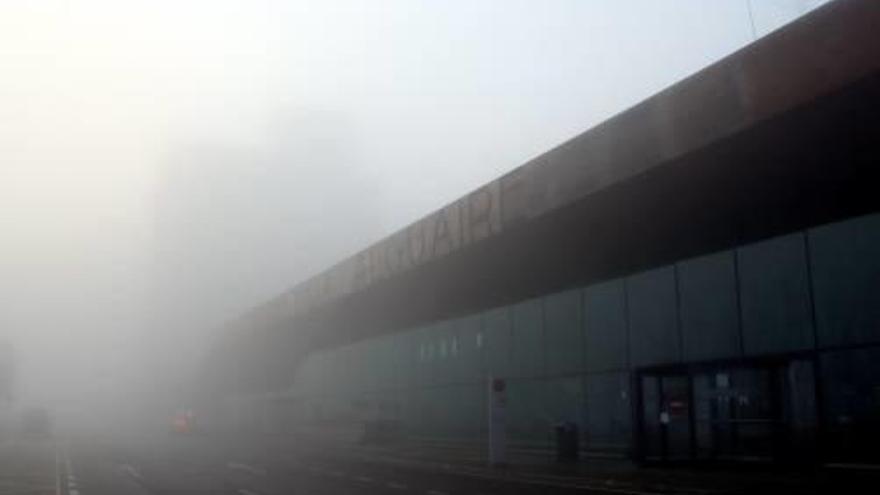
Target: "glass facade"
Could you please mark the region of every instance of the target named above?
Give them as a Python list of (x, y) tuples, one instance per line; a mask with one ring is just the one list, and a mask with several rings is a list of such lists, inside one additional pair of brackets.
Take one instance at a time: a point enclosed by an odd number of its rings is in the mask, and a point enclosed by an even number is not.
[(814, 344), (814, 331), (808, 273), (806, 246), (803, 232), (746, 246), (737, 250), (742, 326), (743, 349), (746, 355), (756, 355), (768, 353), (799, 351), (812, 348)]
[(697, 361), (740, 356), (741, 350), (735, 255), (731, 252), (727, 251), (679, 263), (676, 268), (679, 300), (680, 328), (682, 336), (682, 350), (685, 361)]
[(634, 275), (627, 279), (626, 284), (632, 365), (640, 366), (681, 361), (681, 336), (679, 330), (679, 321), (675, 266), (669, 266)]
[(297, 371), (293, 392), (302, 404), (298, 417), (311, 421), (361, 421), (373, 418), (399, 420), (409, 435), (469, 440), (485, 438), (487, 377), (502, 377), (508, 381), (508, 434), (517, 443), (551, 446), (553, 425), (565, 420), (579, 424), (586, 449), (667, 458), (770, 458), (782, 450), (805, 452), (821, 443), (828, 459), (880, 462), (872, 449), (880, 440), (880, 214), (874, 214), (738, 247), (592, 285), (311, 354)]
[(583, 291), (583, 299), (585, 355), (585, 370), (592, 372), (627, 369), (629, 363), (628, 348), (629, 333), (627, 323), (627, 306), (625, 284), (621, 279), (590, 286)]

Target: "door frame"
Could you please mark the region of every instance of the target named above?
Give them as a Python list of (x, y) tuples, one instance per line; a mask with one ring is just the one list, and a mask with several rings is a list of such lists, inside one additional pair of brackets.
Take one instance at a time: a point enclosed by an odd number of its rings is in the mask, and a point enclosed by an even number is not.
[(635, 372), (635, 407), (637, 443), (637, 458), (642, 461), (648, 462), (646, 448), (647, 427), (645, 423), (643, 377), (650, 376), (658, 379), (658, 399), (661, 404), (665, 403), (666, 397), (664, 389), (664, 379), (671, 378), (680, 378), (686, 380), (687, 393), (688, 435), (688, 453), (684, 459), (671, 457), (669, 449), (669, 430), (667, 425), (660, 424), (660, 444), (661, 452), (659, 461), (650, 460), (650, 462), (657, 462), (666, 463), (688, 461), (695, 458), (696, 446), (695, 421), (693, 402), (694, 396), (693, 377), (684, 366), (663, 366), (663, 367), (640, 369)]
[[(820, 364), (817, 351), (808, 351), (743, 358), (721, 359), (687, 363), (677, 363), (646, 366), (634, 369), (631, 378), (631, 388), (634, 394), (633, 408), (634, 458), (642, 464), (682, 462), (690, 463), (703, 462), (721, 462), (708, 459), (697, 459), (696, 417), (694, 410), (694, 376), (701, 373), (707, 373), (738, 368), (762, 368), (769, 369), (774, 373), (795, 361), (805, 361), (811, 364), (813, 373), (816, 415), (817, 452), (821, 453), (824, 424), (820, 375)], [(670, 376), (683, 376), (687, 378), (689, 395), (688, 406), (690, 437), (690, 455), (688, 460), (669, 459), (667, 433), (664, 428), (661, 438), (663, 451), (660, 461), (648, 458), (646, 450), (646, 427), (644, 413), (644, 400), (643, 379), (646, 375), (660, 378), (660, 395), (662, 401), (662, 378)], [(778, 404), (774, 407), (782, 408), (783, 397), (780, 390), (774, 388), (771, 393), (775, 396), (770, 399)], [(785, 461), (774, 456), (771, 462)], [(782, 417), (782, 421), (787, 423), (787, 418)]]

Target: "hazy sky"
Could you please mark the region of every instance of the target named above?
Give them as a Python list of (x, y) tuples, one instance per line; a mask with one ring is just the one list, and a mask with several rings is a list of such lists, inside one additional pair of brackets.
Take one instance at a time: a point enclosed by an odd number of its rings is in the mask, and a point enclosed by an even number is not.
[[(631, 105), (754, 39), (745, 0), (692, 0), (244, 1), (5, 0), (0, 3), (0, 327), (18, 349), (21, 396), (36, 398), (71, 393), (76, 386), (124, 380), (133, 356), (145, 359), (144, 350), (167, 344), (196, 349), (205, 330)], [(803, 0), (752, 0), (754, 28), (760, 36), (823, 2)]]

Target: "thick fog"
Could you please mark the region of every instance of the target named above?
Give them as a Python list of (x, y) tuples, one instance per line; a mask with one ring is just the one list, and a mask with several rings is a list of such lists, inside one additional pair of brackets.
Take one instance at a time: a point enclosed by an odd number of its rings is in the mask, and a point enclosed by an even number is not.
[(800, 0), (564, 1), (230, 1), (21, 0), (0, 3), (0, 335), (12, 345), (14, 390), (5, 408), (47, 404), (65, 422), (125, 415), (180, 388), (220, 324), (438, 207), (727, 54), (820, 3)]

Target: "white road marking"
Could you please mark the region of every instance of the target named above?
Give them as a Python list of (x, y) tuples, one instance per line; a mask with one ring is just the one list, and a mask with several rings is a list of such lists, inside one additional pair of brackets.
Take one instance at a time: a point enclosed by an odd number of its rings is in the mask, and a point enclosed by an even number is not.
[(401, 490), (405, 490), (407, 489), (407, 485), (395, 482), (389, 482), (385, 484), (387, 485), (386, 486), (393, 489)]
[(449, 495), (449, 493), (444, 491), (436, 490), (431, 490), (427, 491), (427, 493), (429, 495)]
[(60, 458), (58, 445), (56, 442), (55, 451), (55, 476), (56, 484), (55, 482), (56, 495), (61, 495), (61, 487), (60, 466), (59, 468), (60, 462)]
[(127, 463), (120, 465), (121, 469), (130, 476), (134, 478), (139, 481), (143, 481), (143, 477), (139, 470), (132, 465)]
[[(68, 495), (79, 495), (76, 477), (72, 467), (68, 453), (65, 448), (64, 456), (64, 460), (66, 475), (66, 483), (67, 491)], [(59, 478), (58, 485), (59, 495), (60, 493), (60, 475)]]
[(238, 489), (237, 492), (240, 495), (259, 495), (258, 493), (250, 490), (244, 489)]
[(227, 468), (232, 469), (244, 471), (252, 475), (257, 476), (266, 476), (266, 470), (262, 468), (252, 466), (242, 463), (231, 461), (227, 463)]

